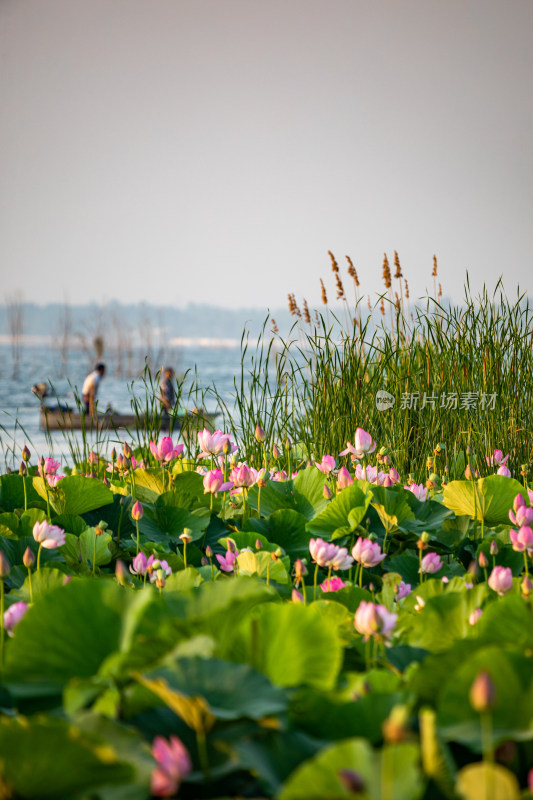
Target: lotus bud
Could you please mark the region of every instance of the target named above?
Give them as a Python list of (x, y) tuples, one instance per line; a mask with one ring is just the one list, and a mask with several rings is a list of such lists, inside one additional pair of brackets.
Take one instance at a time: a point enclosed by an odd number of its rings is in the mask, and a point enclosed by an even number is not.
[(19, 469), (19, 474), (20, 476), (24, 476), (27, 472), (27, 470), (26, 463), (23, 461), (21, 461)]
[(106, 485), (106, 488), (110, 488), (111, 484), (110, 482), (106, 476), (105, 475), (102, 482), (105, 487)]
[(384, 739), (387, 744), (404, 742), (409, 736), (409, 730), (407, 726), (408, 718), (409, 713), (407, 707), (403, 706), (395, 706), (392, 710), (389, 716), (384, 722), (382, 727)]
[(2, 551), (0, 551), (0, 579), (5, 580), (9, 576), (11, 569), (8, 559)]
[(261, 550), (263, 546), (263, 545), (260, 539), (256, 539), (255, 545), (256, 549), (257, 550)]
[(303, 603), (304, 599), (303, 594), (302, 594), (297, 590), (293, 588), (291, 595), (291, 599), (293, 603)]
[(144, 513), (142, 504), (137, 500), (133, 506), (131, 511), (131, 515), (133, 520), (138, 521), (142, 519)]
[(385, 455), (382, 457), (382, 461), (384, 465), (389, 466), (391, 465), (392, 461), (391, 457), (389, 455)]
[(262, 443), (265, 441), (266, 435), (264, 431), (259, 425), (260, 424), (256, 424), (255, 433), (255, 437), (258, 443)]
[(23, 563), (26, 568), (29, 569), (34, 566), (35, 562), (35, 557), (33, 552), (28, 545), (24, 552), (23, 559)]
[(489, 565), (489, 563), (487, 558), (483, 552), (480, 552), (478, 559), (479, 566), (483, 569), (486, 569)]
[(62, 585), (65, 586), (69, 584), (72, 580), (72, 576), (70, 574), (66, 574), (63, 579)]
[(227, 547), (228, 551), (232, 552), (236, 552), (237, 548), (236, 544), (234, 540), (228, 537), (227, 542)]
[(155, 582), (158, 589), (163, 589), (166, 584), (165, 573), (163, 569), (158, 569), (157, 572), (156, 582)]
[(290, 437), (287, 435), (285, 443), (285, 447), (289, 452), (290, 448), (291, 450), (292, 444)]
[(117, 460), (117, 456), (116, 449), (113, 447), (111, 451), (111, 458), (113, 462)]
[(338, 773), (339, 780), (350, 794), (361, 794), (365, 792), (366, 786), (364, 781), (360, 774), (350, 769), (341, 769)]
[(282, 558), (284, 555), (284, 550), (280, 547), (278, 545), (278, 547), (274, 552), (277, 558)]
[(23, 461), (27, 463), (30, 459), (31, 457), (31, 453), (26, 445), (25, 445), (22, 450), (22, 457)]
[(497, 555), (499, 551), (498, 545), (496, 541), (492, 540), (490, 544), (490, 554), (493, 556)]
[[(122, 469), (125, 470), (129, 470), (131, 466), (131, 461), (129, 457), (123, 456), (122, 459)], [(118, 465), (118, 460), (117, 462), (117, 467)]]
[(465, 470), (465, 471), (464, 475), (467, 480), (472, 480), (472, 471), (469, 464), (468, 464)]
[(276, 444), (274, 444), (272, 448), (272, 457), (276, 460), (278, 460), (279, 459), (281, 454)]
[(513, 509), (515, 513), (516, 514), (521, 507), (525, 507), (526, 503), (525, 499), (521, 493), (518, 493), (515, 497), (513, 503)]
[(333, 496), (333, 494), (331, 490), (327, 484), (324, 484), (323, 493), (323, 495), (326, 500), (330, 500)]
[(201, 561), (201, 565), (204, 566), (208, 566), (209, 564), (209, 559), (204, 556), (202, 556)]
[(229, 438), (230, 437), (226, 437), (223, 442), (222, 449), (223, 454), (226, 456), (230, 455), (232, 449), (231, 442)]
[(299, 557), (294, 563), (294, 573), (296, 578), (300, 579), (307, 575), (308, 571), (306, 566)]
[(469, 616), (468, 621), (470, 626), (473, 626), (477, 624), (483, 613), (481, 608), (476, 608)]
[(521, 588), (522, 594), (527, 600), (531, 594), (533, 589), (533, 585), (531, 580), (527, 574), (523, 580), (521, 584)]
[(183, 533), (179, 537), (183, 542), (187, 544), (191, 542), (192, 542), (192, 530), (188, 528), (184, 528), (184, 529)]
[(123, 454), (125, 458), (130, 459), (131, 459), (132, 455), (132, 450), (128, 443), (124, 441), (123, 448)]
[(210, 559), (211, 559), (213, 555), (213, 551), (211, 547), (208, 544), (206, 547), (205, 553), (206, 551), (206, 556)]
[(494, 707), (496, 699), (496, 687), (490, 675), (487, 671), (480, 671), (471, 686), (469, 697), (472, 708), (479, 713), (486, 713)]
[(119, 559), (118, 559), (115, 566), (115, 576), (119, 585), (122, 586), (127, 586), (129, 582), (129, 578), (127, 569), (124, 563)]

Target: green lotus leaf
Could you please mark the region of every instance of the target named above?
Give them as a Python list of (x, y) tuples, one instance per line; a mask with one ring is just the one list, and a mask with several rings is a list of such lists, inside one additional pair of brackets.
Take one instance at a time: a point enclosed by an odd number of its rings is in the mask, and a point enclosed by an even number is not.
[(48, 496), (49, 502), (56, 515), (66, 514), (79, 515), (112, 503), (114, 498), (111, 490), (98, 480), (79, 476), (67, 476), (62, 479), (54, 489), (45, 486), (44, 480), (39, 477), (33, 477), (33, 485), (38, 494), (45, 500)]
[[(520, 493), (528, 501), (527, 493), (523, 486), (517, 480), (499, 475), (492, 475), (485, 478), (481, 478), (476, 481), (453, 481), (444, 487), (443, 501), (445, 506), (454, 511), (455, 515), (467, 515), (480, 521), (484, 520), (487, 525), (509, 524), (509, 511), (512, 507), (514, 498)], [(474, 502), (474, 492), (476, 498)]]
[(357, 484), (353, 484), (340, 492), (327, 506), (323, 511), (307, 523), (307, 532), (313, 536), (317, 536), (325, 540), (330, 540), (336, 530), (342, 528), (350, 531), (354, 530), (364, 517), (372, 498), (371, 492), (362, 490)]

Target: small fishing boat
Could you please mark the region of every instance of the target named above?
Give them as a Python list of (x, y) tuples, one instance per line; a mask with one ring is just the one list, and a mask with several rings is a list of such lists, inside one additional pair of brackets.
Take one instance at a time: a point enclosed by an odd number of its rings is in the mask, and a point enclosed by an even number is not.
[(169, 414), (165, 412), (156, 412), (153, 416), (140, 413), (121, 413), (112, 409), (107, 409), (102, 412), (97, 410), (92, 416), (61, 402), (53, 406), (45, 403), (45, 398), (48, 394), (46, 390), (46, 384), (37, 384), (31, 389), (41, 402), (40, 409), (40, 424), (42, 429), (49, 431), (68, 431), (79, 430), (111, 432), (122, 429), (132, 430), (153, 428), (165, 431), (171, 430), (177, 432), (182, 430), (190, 436), (195, 434), (204, 427), (214, 431), (214, 424), (217, 414), (200, 409), (195, 409)]

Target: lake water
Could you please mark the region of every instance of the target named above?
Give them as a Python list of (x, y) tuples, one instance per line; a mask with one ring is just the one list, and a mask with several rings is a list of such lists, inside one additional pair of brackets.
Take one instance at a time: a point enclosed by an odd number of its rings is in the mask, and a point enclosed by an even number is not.
[[(7, 467), (19, 469), (21, 448), (27, 443), (32, 453), (32, 464), (40, 456), (52, 455), (66, 463), (70, 463), (68, 443), (61, 431), (46, 435), (39, 425), (39, 401), (30, 390), (33, 384), (44, 381), (51, 382), (58, 397), (75, 408), (74, 389), (80, 393), (84, 377), (94, 366), (95, 358), (78, 349), (70, 349), (63, 360), (58, 349), (45, 344), (26, 344), (20, 347), (15, 375), (14, 370), (15, 362), (11, 346), (0, 344), (0, 467), (2, 471)], [(169, 362), (179, 374), (196, 368), (198, 384), (204, 388), (214, 385), (227, 404), (232, 405), (233, 381), (235, 375), (240, 375), (241, 363), (241, 351), (239, 346), (227, 346), (218, 347), (193, 345), (180, 348)], [(98, 402), (100, 408), (105, 409), (108, 405), (119, 411), (130, 412), (132, 396), (146, 398), (146, 383), (138, 377), (142, 372), (144, 356), (138, 351), (131, 362), (120, 370), (120, 360), (112, 354), (101, 359), (107, 364), (107, 373), (100, 386)], [(214, 410), (216, 403), (208, 394), (203, 405), (208, 410)]]

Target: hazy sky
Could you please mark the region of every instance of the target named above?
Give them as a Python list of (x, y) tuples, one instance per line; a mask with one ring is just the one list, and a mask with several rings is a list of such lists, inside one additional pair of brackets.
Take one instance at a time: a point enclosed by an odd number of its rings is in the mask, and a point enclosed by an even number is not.
[(345, 268), (344, 255), (351, 255), (365, 291), (381, 291), (382, 253), (398, 251), (413, 297), (431, 287), (432, 256), (437, 253), (443, 292), (459, 300), (467, 268), (475, 286), (494, 283), (502, 273), (508, 290), (533, 290), (533, 1), (527, 0), (0, 0), (0, 301), (20, 290), (26, 299), (41, 302), (119, 299), (181, 305), (196, 301), (229, 306), (285, 306), (288, 291), (318, 306), (322, 276), (333, 296), (328, 248)]

